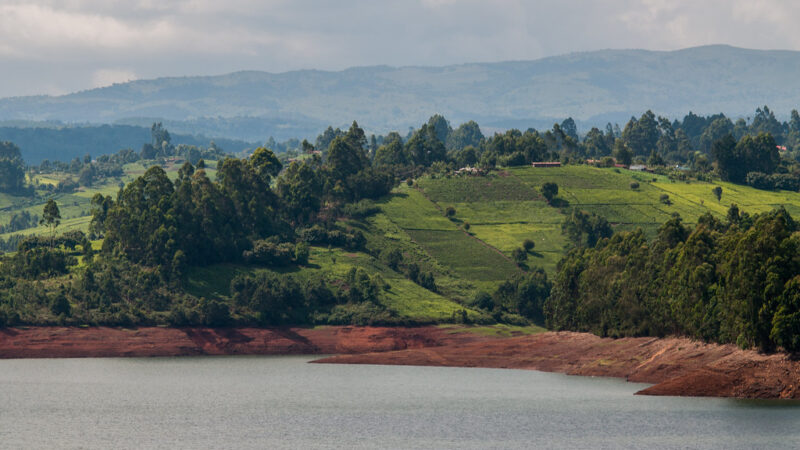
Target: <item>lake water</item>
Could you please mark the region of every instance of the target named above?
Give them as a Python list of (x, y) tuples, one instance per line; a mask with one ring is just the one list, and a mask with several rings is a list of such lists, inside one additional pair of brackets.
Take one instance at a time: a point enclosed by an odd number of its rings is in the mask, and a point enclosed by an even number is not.
[(792, 403), (686, 398), (633, 396), (643, 386), (614, 379), (579, 377), (520, 370), (306, 364), (312, 357), (188, 357), (170, 358), (0, 360), (0, 448), (374, 448), (800, 448), (800, 404)]

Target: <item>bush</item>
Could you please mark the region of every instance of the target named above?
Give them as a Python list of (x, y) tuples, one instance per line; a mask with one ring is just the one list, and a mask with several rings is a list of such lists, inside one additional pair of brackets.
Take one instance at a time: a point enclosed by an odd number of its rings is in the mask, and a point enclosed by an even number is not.
[(54, 297), (50, 304), (50, 308), (52, 313), (57, 316), (62, 315), (68, 317), (71, 315), (71, 307), (70, 303), (63, 292)]
[(541, 190), (542, 195), (544, 196), (549, 204), (558, 194), (558, 184), (551, 182), (547, 182), (542, 185)]
[(391, 268), (394, 270), (398, 270), (399, 266), (402, 262), (403, 258), (403, 253), (396, 247), (384, 250), (381, 255), (381, 259)]
[(517, 248), (512, 251), (512, 258), (517, 265), (522, 265), (527, 259), (527, 253), (524, 249), (520, 248)]
[(630, 188), (634, 190), (638, 189), (640, 186), (638, 182), (633, 181), (633, 182), (630, 183)]
[(535, 247), (535, 243), (533, 240), (529, 239), (525, 239), (523, 242), (523, 248), (528, 252), (532, 251)]
[(227, 305), (218, 301), (205, 298), (203, 298), (200, 305), (201, 313), (203, 317), (203, 324), (212, 327), (222, 327), (228, 325), (230, 322), (230, 311)]
[(356, 219), (362, 219), (371, 216), (380, 212), (380, 208), (372, 201), (367, 199), (363, 199), (355, 203), (346, 204), (343, 208), (343, 214), (348, 217)]
[(437, 287), (435, 283), (435, 279), (432, 272), (426, 271), (428, 272), (423, 272), (419, 275), (418, 280), (419, 285), (431, 291), (435, 292), (437, 291)]
[(300, 240), (312, 245), (330, 245), (345, 248), (351, 250), (358, 250), (362, 249), (367, 240), (361, 231), (357, 230), (346, 232), (336, 229), (329, 230), (320, 225), (314, 225), (314, 226), (298, 230), (297, 234)]
[(464, 222), (463, 224), (464, 230), (469, 231), (471, 227), (471, 226), (469, 222)]
[(420, 273), (420, 269), (419, 267), (416, 263), (412, 263), (407, 266), (407, 272), (408, 278), (415, 282), (418, 282)]
[(284, 243), (276, 244), (269, 241), (261, 240), (255, 242), (252, 250), (247, 250), (243, 252), (243, 257), (246, 262), (274, 266), (286, 266), (292, 263), (297, 253), (294, 245), (289, 243)]
[(481, 309), (488, 311), (490, 311), (494, 309), (495, 304), (492, 296), (485, 292), (481, 291), (475, 295), (472, 301), (472, 305)]
[(671, 205), (671, 201), (668, 194), (661, 194), (659, 198), (659, 201), (664, 204), (667, 205)]
[(456, 215), (456, 211), (454, 207), (450, 206), (448, 206), (445, 211), (445, 214), (446, 216), (451, 218), (455, 216)]
[(308, 262), (310, 254), (310, 246), (304, 242), (299, 242), (295, 247), (295, 263), (302, 265), (306, 265)]

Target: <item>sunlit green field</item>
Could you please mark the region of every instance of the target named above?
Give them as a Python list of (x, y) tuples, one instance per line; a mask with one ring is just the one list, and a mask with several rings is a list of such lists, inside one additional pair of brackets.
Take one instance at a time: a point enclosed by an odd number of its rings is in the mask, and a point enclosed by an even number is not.
[[(618, 230), (633, 230), (641, 227), (650, 237), (655, 234), (659, 226), (677, 212), (687, 224), (694, 224), (701, 215), (707, 212), (723, 218), (732, 203), (736, 203), (741, 210), (753, 213), (767, 211), (782, 205), (791, 213), (800, 216), (800, 194), (792, 192), (770, 192), (724, 182), (685, 182), (671, 181), (667, 177), (641, 172), (584, 166), (564, 166), (557, 168), (514, 167), (500, 171), (502, 175), (483, 177), (423, 178), (417, 182), (427, 198), (441, 209), (451, 206), (457, 211), (453, 223), (460, 225), (468, 222), (473, 236), (510, 257), (513, 250), (520, 247), (525, 239), (532, 239), (536, 245), (527, 262), (529, 266), (541, 266), (552, 274), (565, 249), (566, 243), (560, 227), (565, 215), (572, 207), (602, 215)], [(558, 200), (549, 206), (537, 193), (544, 182), (555, 182), (559, 187)], [(722, 187), (724, 193), (718, 202), (711, 190), (716, 186)], [(661, 195), (668, 195), (668, 203), (661, 200)], [(483, 266), (485, 262), (475, 262), (476, 266)], [(633, 182), (638, 183), (638, 187), (631, 187)]]

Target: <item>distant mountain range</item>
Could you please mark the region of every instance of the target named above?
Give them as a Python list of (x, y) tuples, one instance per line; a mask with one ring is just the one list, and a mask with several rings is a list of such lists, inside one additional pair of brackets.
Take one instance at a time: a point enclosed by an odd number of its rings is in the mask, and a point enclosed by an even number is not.
[(602, 125), (609, 121), (624, 124), (629, 117), (651, 109), (658, 114), (681, 117), (689, 111), (705, 114), (721, 112), (734, 117), (750, 117), (757, 106), (766, 104), (783, 116), (800, 105), (800, 52), (751, 50), (718, 45), (673, 51), (607, 50), (571, 54), (528, 61), (465, 64), (440, 67), (359, 67), (336, 72), (305, 70), (277, 74), (249, 71), (217, 76), (196, 76), (134, 81), (60, 96), (37, 96), (0, 99), (0, 120), (87, 122), (147, 126), (155, 120), (162, 120), (170, 131), (263, 142), (266, 138), (313, 137), (328, 125), (347, 126), (354, 118), (369, 132), (406, 131), (409, 126), (418, 126), (434, 113), (441, 113), (454, 124), (473, 119), (486, 128), (546, 127), (571, 115), (581, 126)]

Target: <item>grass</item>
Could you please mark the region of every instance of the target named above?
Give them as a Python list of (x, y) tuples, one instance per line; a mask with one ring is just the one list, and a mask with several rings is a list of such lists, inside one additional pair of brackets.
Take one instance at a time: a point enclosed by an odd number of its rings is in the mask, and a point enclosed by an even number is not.
[(443, 203), (483, 202), (506, 201), (523, 201), (541, 199), (540, 194), (531, 186), (520, 182), (509, 172), (501, 172), (501, 175), (495, 174), (483, 177), (476, 177), (464, 176), (434, 179), (429, 177), (424, 178), (419, 181), (420, 186), (434, 202)]
[(443, 212), (427, 199), (418, 190), (404, 186), (395, 190), (386, 200), (378, 202), (383, 212), (395, 223), (403, 229), (452, 231), (458, 228), (444, 216)]
[(504, 280), (517, 271), (514, 264), (491, 248), (459, 231), (412, 230), (408, 230), (409, 235), (431, 254), (438, 261), (444, 265), (450, 267), (458, 274), (472, 281), (487, 282), (500, 281)]

